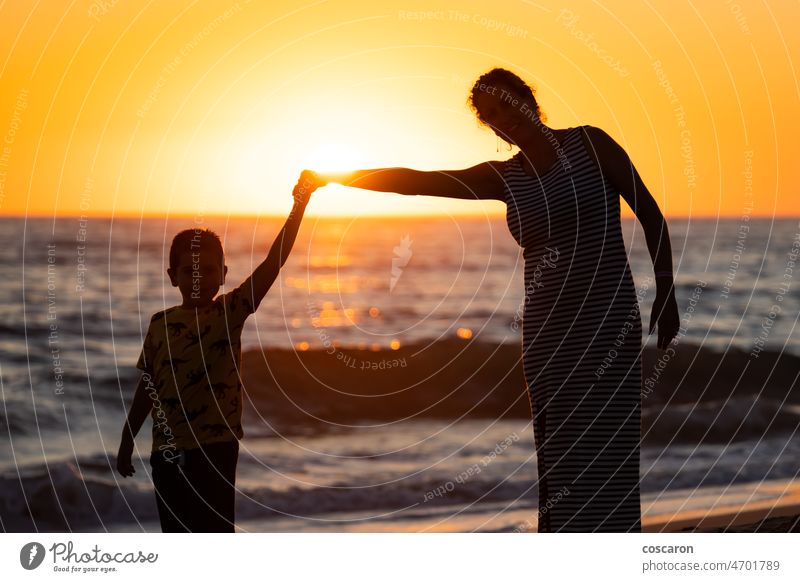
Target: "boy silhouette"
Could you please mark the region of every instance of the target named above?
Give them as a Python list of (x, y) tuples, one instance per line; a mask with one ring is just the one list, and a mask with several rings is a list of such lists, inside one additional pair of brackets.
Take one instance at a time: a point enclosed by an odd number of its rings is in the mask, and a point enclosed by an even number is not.
[(159, 516), (163, 532), (234, 532), (235, 475), (242, 429), (242, 389), (239, 372), (241, 353), (240, 337), (246, 318), (255, 311), (277, 277), (292, 248), (309, 198), (315, 187), (309, 180), (300, 180), (293, 190), (294, 206), (265, 259), (238, 288), (217, 297), (227, 272), (221, 240), (208, 229), (189, 229), (178, 233), (173, 240), (170, 251), (168, 275), (172, 284), (180, 290), (183, 303), (152, 315), (137, 366), (142, 372), (123, 430), (117, 460), (117, 470), (124, 478), (133, 475), (132, 455), (135, 437), (149, 413), (153, 420), (153, 440), (150, 461)]

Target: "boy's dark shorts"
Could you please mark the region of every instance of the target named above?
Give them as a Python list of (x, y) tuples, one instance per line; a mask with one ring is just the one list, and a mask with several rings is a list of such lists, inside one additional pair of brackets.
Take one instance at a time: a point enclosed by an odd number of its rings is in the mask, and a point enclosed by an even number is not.
[(238, 440), (204, 445), (200, 448), (187, 450), (180, 453), (169, 450), (151, 453), (150, 462), (162, 532), (234, 532), (235, 478), (239, 446)]

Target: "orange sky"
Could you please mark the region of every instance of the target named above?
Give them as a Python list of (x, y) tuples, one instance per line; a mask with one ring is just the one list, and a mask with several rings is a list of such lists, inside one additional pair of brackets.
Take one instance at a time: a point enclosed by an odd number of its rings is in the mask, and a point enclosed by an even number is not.
[[(794, 29), (800, 13), (797, 2), (687, 2), (683, 1), (572, 3), (571, 13), (553, 2), (364, 2), (360, 1), (284, 2), (136, 2), (107, 0), (66, 2), (16, 0), (0, 5), (0, 211), (4, 214), (285, 213), (291, 205), (291, 188), (300, 169), (401, 166), (423, 169), (452, 169), (510, 156), (488, 130), (480, 128), (464, 102), (473, 79), (493, 65), (510, 68), (535, 85), (550, 126), (600, 125), (628, 150), (646, 183), (668, 216), (800, 215), (798, 147), (800, 91), (796, 71), (800, 41)], [(308, 214), (503, 212), (502, 204), (406, 197), (332, 187), (315, 194)]]

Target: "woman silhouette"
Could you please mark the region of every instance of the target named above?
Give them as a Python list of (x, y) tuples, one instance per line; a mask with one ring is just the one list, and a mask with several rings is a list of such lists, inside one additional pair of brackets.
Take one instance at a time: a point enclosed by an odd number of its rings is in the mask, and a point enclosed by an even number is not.
[(516, 75), (504, 69), (493, 69), (477, 79), (468, 101), (481, 122), (520, 151), (507, 161), (488, 161), (464, 170), (424, 172), (403, 168), (363, 170), (345, 174), (322, 174), (306, 171), (304, 176), (322, 187), (330, 181), (376, 191), (470, 199), (494, 199), (506, 202), (509, 231), (523, 248), (525, 275), (523, 334), (523, 364), (533, 416), (537, 457), (539, 496), (538, 532), (641, 532), (639, 468), (641, 384), (641, 318), (621, 231), (619, 195), (627, 201), (642, 225), (655, 270), (657, 290), (648, 330), (658, 327), (658, 347), (664, 350), (680, 329), (672, 276), (671, 248), (666, 221), (625, 151), (602, 130), (588, 125), (555, 130), (545, 125), (532, 89)]

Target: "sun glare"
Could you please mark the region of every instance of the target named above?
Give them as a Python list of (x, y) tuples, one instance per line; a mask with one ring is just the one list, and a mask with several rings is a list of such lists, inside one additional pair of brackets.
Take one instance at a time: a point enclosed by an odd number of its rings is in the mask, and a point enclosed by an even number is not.
[(358, 169), (364, 166), (364, 157), (356, 150), (347, 144), (339, 142), (323, 142), (312, 148), (306, 163), (307, 168), (322, 172), (338, 172)]

